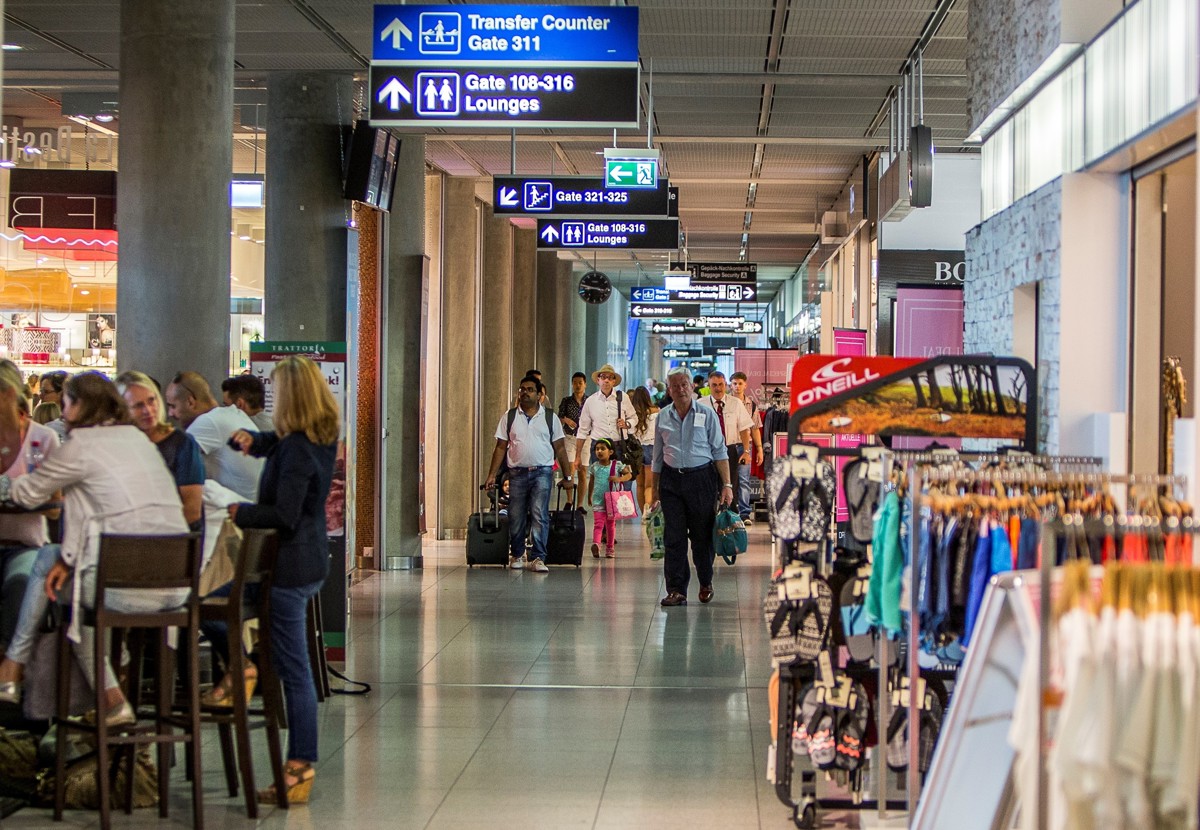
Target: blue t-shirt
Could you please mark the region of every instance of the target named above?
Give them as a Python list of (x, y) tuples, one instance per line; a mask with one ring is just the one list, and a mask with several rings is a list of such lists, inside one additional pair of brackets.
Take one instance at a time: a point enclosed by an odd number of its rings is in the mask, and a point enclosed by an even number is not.
[[(605, 507), (604, 495), (609, 489), (610, 474), (612, 461), (606, 463), (594, 462), (589, 466), (590, 474), (594, 482), (592, 492), (593, 492), (592, 501), (593, 507)], [(618, 462), (616, 466), (618, 476), (624, 473), (629, 467)], [(613, 489), (621, 489), (622, 483), (616, 483)]]
[(205, 468), (199, 445), (193, 437), (183, 430), (177, 429), (156, 445), (176, 483), (180, 487), (190, 485), (203, 485), (205, 480)]

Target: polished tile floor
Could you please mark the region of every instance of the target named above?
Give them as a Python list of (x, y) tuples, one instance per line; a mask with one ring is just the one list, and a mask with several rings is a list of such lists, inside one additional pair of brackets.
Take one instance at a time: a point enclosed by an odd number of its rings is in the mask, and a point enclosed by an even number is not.
[[(751, 551), (732, 568), (718, 561), (714, 603), (699, 605), (694, 578), (688, 607), (665, 610), (657, 605), (663, 593), (661, 565), (650, 560), (638, 524), (623, 524), (615, 561), (586, 557), (582, 569), (554, 567), (549, 575), (465, 567), (463, 542), (428, 543), (423, 571), (371, 574), (352, 589), (347, 676), (372, 683), (372, 693), (359, 697), (337, 695), (320, 705), (322, 757), (311, 804), (286, 811), (263, 809), (262, 827), (317, 828), (628, 828), (782, 828), (794, 826), (765, 776), (769, 729), (768, 701), (769, 646), (760, 607), (771, 564), (765, 525), (753, 528)], [(205, 748), (206, 827), (250, 827), (240, 803), (225, 793), (213, 740)], [(160, 821), (152, 809), (114, 815), (114, 827), (189, 826), (189, 792), (179, 779), (172, 786), (171, 820)], [(55, 827), (46, 811), (24, 810), (4, 821), (4, 828)], [(71, 812), (67, 826), (96, 826), (95, 813)], [(826, 826), (858, 827), (857, 817), (826, 816)], [(260, 751), (256, 772), (266, 780), (265, 751)]]

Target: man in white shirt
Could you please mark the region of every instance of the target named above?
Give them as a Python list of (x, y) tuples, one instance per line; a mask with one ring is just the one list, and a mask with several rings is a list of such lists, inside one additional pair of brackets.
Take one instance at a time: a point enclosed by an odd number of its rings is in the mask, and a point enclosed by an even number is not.
[[(592, 374), (593, 381), (599, 386), (599, 390), (588, 397), (582, 408), (576, 433), (576, 451), (575, 462), (577, 470), (585, 470), (595, 459), (595, 440), (608, 438), (614, 448), (629, 429), (636, 415), (633, 405), (616, 387), (621, 383), (622, 377), (611, 364), (606, 364)], [(590, 438), (592, 442), (592, 450), (589, 458), (583, 455), (584, 445)]]
[(518, 394), (519, 406), (506, 412), (497, 425), (495, 446), (485, 488), (494, 489), (502, 460), (507, 456), (509, 475), (509, 513), (510, 547), (509, 568), (516, 570), (524, 568), (525, 541), (532, 520), (532, 549), (529, 566), (536, 573), (549, 573), (545, 562), (549, 529), (549, 505), (553, 479), (553, 465), (556, 459), (564, 474), (562, 485), (569, 490), (574, 487), (565, 450), (565, 438), (559, 417), (539, 403), (546, 387), (534, 377), (526, 376), (520, 383)]
[(197, 441), (205, 458), (206, 476), (240, 495), (248, 501), (256, 502), (264, 460), (248, 456), (228, 445), (229, 438), (239, 430), (258, 432), (257, 426), (245, 413), (233, 406), (218, 406), (206, 380), (198, 372), (179, 372), (167, 387), (165, 397), (169, 414)]
[[(752, 419), (751, 437), (753, 446), (754, 463), (761, 467), (764, 459), (762, 440), (762, 418), (758, 410), (756, 401), (747, 394), (748, 378), (745, 372), (737, 371), (730, 378), (732, 387), (731, 395), (742, 401)], [(740, 516), (748, 527), (752, 523), (750, 505), (750, 465), (741, 465), (738, 470), (738, 488), (737, 492)]]
[(729, 394), (725, 375), (719, 371), (712, 371), (708, 377), (708, 386), (710, 394), (699, 399), (697, 404), (715, 410), (723, 433), (727, 449), (731, 481), (737, 481), (740, 468), (750, 463), (751, 431), (753, 423), (746, 407), (741, 401)]

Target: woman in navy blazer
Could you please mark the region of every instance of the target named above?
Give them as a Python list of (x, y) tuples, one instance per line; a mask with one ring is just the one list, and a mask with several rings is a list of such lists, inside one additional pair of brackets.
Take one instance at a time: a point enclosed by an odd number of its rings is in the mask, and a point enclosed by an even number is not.
[[(242, 528), (272, 528), (279, 532), (278, 562), (272, 581), (270, 631), (273, 662), (283, 684), (288, 722), (288, 758), (284, 774), (289, 803), (307, 803), (315, 775), (313, 765), (317, 760), (317, 703), (306, 638), (306, 617), (309, 600), (319, 591), (330, 569), (325, 506), (330, 489), (339, 432), (339, 408), (320, 370), (310, 358), (295, 356), (279, 361), (272, 374), (275, 431), (263, 433), (236, 432), (230, 442), (252, 456), (265, 457), (257, 504), (242, 503), (229, 506), (230, 517)], [(259, 793), (260, 801), (271, 803), (277, 799), (273, 787)]]

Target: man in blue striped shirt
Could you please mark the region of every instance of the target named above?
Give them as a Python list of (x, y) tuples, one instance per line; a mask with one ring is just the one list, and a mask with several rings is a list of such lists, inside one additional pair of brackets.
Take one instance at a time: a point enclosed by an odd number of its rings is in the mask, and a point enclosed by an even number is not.
[(687, 555), (690, 538), (693, 562), (700, 585), (698, 598), (703, 604), (713, 600), (713, 536), (716, 508), (728, 506), (732, 501), (733, 492), (724, 434), (714, 411), (696, 406), (693, 399), (691, 381), (685, 369), (676, 369), (668, 374), (667, 388), (672, 404), (661, 411), (656, 421), (652, 466), (652, 501), (662, 506), (664, 518), (664, 567), (667, 595), (661, 602), (662, 607), (686, 606), (690, 571)]

